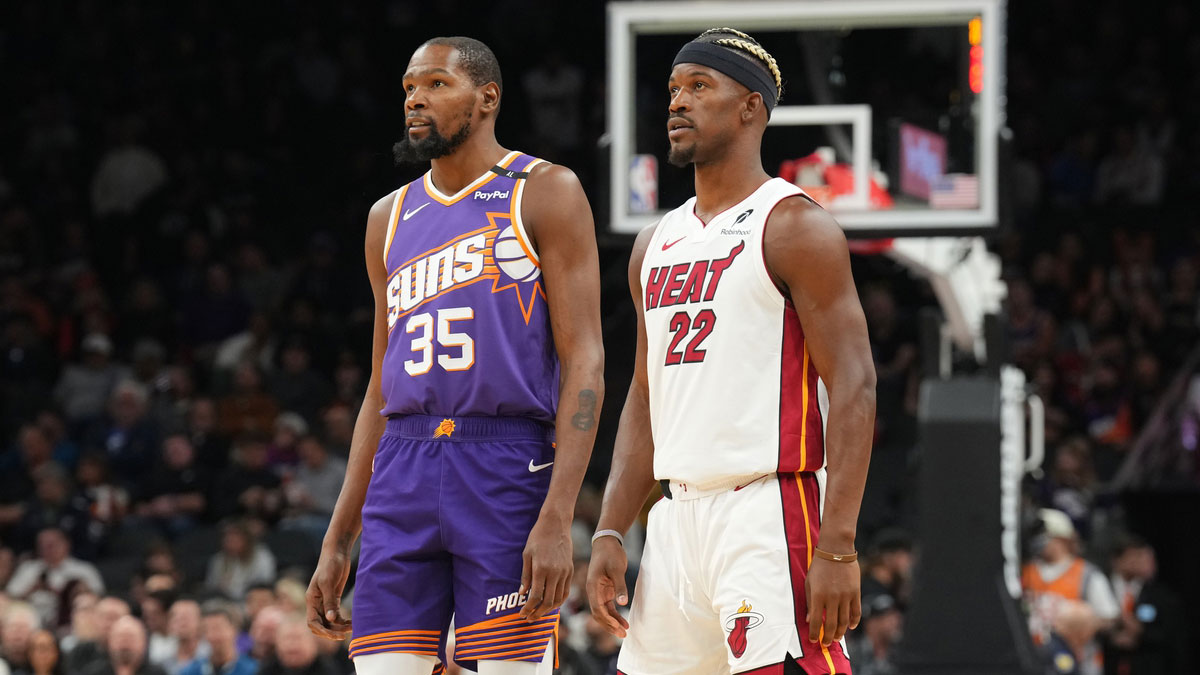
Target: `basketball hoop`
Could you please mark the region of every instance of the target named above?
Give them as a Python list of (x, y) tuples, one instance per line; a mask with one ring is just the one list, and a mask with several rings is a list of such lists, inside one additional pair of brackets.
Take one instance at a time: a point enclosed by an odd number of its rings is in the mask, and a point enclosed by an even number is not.
[(981, 363), (986, 355), (983, 327), (983, 316), (999, 311), (1001, 302), (1006, 295), (1006, 287), (1000, 276), (1001, 265), (998, 257), (988, 251), (982, 238), (978, 237), (911, 237), (861, 240), (850, 240), (848, 244), (851, 252), (860, 255), (886, 255), (930, 282), (944, 314), (949, 337), (960, 350), (972, 352)]

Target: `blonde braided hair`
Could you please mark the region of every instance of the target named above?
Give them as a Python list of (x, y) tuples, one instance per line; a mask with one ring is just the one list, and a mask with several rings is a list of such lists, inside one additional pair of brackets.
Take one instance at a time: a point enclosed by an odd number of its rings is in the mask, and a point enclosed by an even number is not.
[(774, 57), (761, 46), (758, 41), (748, 34), (738, 30), (726, 27), (709, 29), (700, 34), (696, 39), (699, 40), (711, 35), (720, 34), (732, 35), (736, 37), (711, 40), (712, 43), (742, 51), (755, 57), (765, 65), (775, 80), (777, 92), (777, 100), (782, 100), (783, 86), (781, 72)]

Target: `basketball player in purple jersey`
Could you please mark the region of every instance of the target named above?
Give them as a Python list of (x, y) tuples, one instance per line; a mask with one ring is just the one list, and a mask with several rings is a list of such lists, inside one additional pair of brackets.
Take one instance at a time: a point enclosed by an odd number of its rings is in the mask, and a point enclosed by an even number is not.
[[(500, 146), (493, 131), (503, 89), (499, 66), (490, 48), (475, 39), (453, 37), (431, 39), (415, 51), (404, 74), (406, 131), (396, 150), (398, 161), (432, 161), (431, 171), (377, 202), (368, 214), (365, 261), (376, 301), (373, 371), (355, 429), (346, 476), (308, 593), (308, 622), (314, 633), (337, 640), (353, 634), (349, 651), (359, 674), (430, 674), (444, 669), (446, 632), (454, 615), (456, 661), (487, 675), (528, 675), (551, 672), (558, 607), (567, 595), (573, 566), (570, 528), (574, 505), (594, 440), (596, 419), (603, 393), (598, 260), (590, 206), (572, 171)], [(340, 606), (354, 543), (361, 531), (362, 545), (354, 592), (353, 625)]]
[[(696, 195), (637, 236), (628, 276), (639, 319), (635, 373), (622, 414), (589, 571), (588, 593), (594, 618), (624, 640), (616, 667), (623, 675), (850, 673), (842, 638), (860, 620), (859, 575), (854, 542), (873, 434), (875, 375), (864, 316), (852, 279), (845, 237), (834, 219), (793, 185), (764, 172), (760, 149), (768, 119), (782, 92), (782, 76), (774, 58), (750, 35), (724, 27), (707, 31), (678, 51), (669, 79), (669, 160), (676, 166), (694, 165)], [(657, 478), (665, 495), (651, 510), (637, 588), (628, 622), (615, 609), (629, 602), (624, 580), (627, 562), (621, 541)]]

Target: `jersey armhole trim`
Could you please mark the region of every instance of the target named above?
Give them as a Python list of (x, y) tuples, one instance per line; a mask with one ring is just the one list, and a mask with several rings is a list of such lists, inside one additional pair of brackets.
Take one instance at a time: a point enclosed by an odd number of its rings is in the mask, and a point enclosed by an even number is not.
[(400, 213), (400, 208), (404, 200), (409, 184), (406, 184), (396, 192), (389, 218), (389, 225), (385, 237), (385, 242), (383, 258), (385, 269), (390, 251), (390, 247), (393, 240)]
[[(534, 265), (540, 269), (540, 259), (531, 243), (524, 225), (521, 213), (523, 192), (527, 178), (516, 179), (514, 187), (514, 193), (511, 201), (510, 214), (517, 240), (526, 255)], [(528, 173), (540, 163), (545, 163), (545, 159), (535, 158), (522, 169), (522, 173)]]
[(808, 197), (802, 190), (798, 192), (781, 196), (771, 207), (764, 219), (759, 237), (759, 251), (760, 263), (757, 267), (758, 271), (757, 275), (770, 296), (784, 306), (792, 300), (775, 282), (770, 272), (766, 257), (766, 245), (765, 241), (767, 229), (774, 211), (784, 200), (796, 197)]
[[(654, 228), (651, 238), (643, 255), (643, 259), (639, 271), (639, 280), (642, 287), (642, 300), (644, 306), (645, 301), (645, 287), (647, 283), (653, 249), (657, 242), (661, 240), (661, 235), (664, 229), (664, 224), (674, 211), (669, 211), (650, 226)], [(643, 313), (646, 311), (643, 305)]]

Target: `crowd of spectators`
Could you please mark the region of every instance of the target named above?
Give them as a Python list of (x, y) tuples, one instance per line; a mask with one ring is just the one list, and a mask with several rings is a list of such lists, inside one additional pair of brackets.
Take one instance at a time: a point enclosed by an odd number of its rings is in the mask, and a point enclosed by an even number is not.
[[(400, 1), (331, 6), (301, 2), (282, 15), (252, 3), (224, 7), (52, 1), (1, 10), (0, 55), (9, 89), (23, 92), (0, 136), (0, 673), (349, 673), (344, 644), (314, 639), (303, 623), (303, 594), (338, 492), (370, 365), (371, 301), (360, 258), (362, 229), (369, 201), (416, 174), (394, 169), (390, 151), (404, 94), (398, 84), (408, 56), (434, 25), (484, 36), (508, 65), (534, 36), (547, 35), (558, 20), (553, 2), (530, 14), (504, 1), (484, 13)], [(509, 95), (500, 134), (526, 150), (571, 163), (583, 177), (599, 126), (583, 112), (587, 74), (560, 49), (543, 60), (507, 69)], [(522, 122), (527, 105), (537, 124)]]
[[(390, 165), (403, 93), (397, 83), (411, 49), (438, 28), (488, 37), (505, 68), (508, 93), (498, 133), (510, 144), (571, 166), (600, 204), (594, 146), (603, 129), (603, 34), (598, 30), (529, 60), (526, 44), (540, 44), (570, 17), (564, 3), (497, 1), (486, 12), (394, 0), (329, 6), (303, 2), (281, 16), (255, 3), (214, 6), (49, 0), (6, 8), (0, 24), (0, 65), (14, 100), (0, 134), (0, 672), (41, 673), (349, 673), (344, 644), (315, 639), (302, 627), (303, 592), (338, 490), (370, 365), (371, 303), (360, 256), (362, 226), (370, 202), (415, 172)], [(1104, 490), (1199, 337), (1200, 228), (1178, 208), (1200, 185), (1200, 18), (1185, 2), (1166, 3), (1162, 12), (1130, 17), (1117, 2), (1010, 3), (1008, 105), (1014, 155), (1009, 180), (1011, 227), (993, 242), (1009, 283), (1007, 331), (1015, 360), (1048, 406), (1044, 476), (1026, 486), (1030, 514), (1047, 507), (1067, 515), (1048, 529), (1063, 535), (1030, 555), (1091, 556), (1119, 609), (1089, 607), (1085, 597), (1046, 619), (1044, 641), (1077, 656), (1107, 651), (1109, 664), (1134, 662), (1132, 674), (1171, 650), (1174, 595), (1155, 578), (1154, 548), (1112, 529), (1116, 506)], [(902, 630), (913, 561), (911, 483), (917, 465), (917, 309), (935, 303), (928, 289), (879, 259), (855, 258), (879, 378), (876, 444), (861, 525), (864, 621), (849, 641), (859, 675), (889, 673)], [(597, 452), (576, 514), (577, 571), (561, 629), (561, 672), (577, 675), (612, 674), (619, 643), (591, 620), (582, 583), (620, 395), (606, 406)], [(609, 391), (620, 392), (632, 368), (625, 266), (628, 241), (602, 241)], [(636, 570), (639, 537), (627, 540)]]
[[(1082, 12), (1080, 3), (1065, 0), (1037, 5), (1009, 3), (1008, 117), (1013, 133), (1013, 159), (1006, 184), (1010, 226), (990, 243), (1002, 261), (1008, 292), (1004, 307), (1010, 357), (1046, 405), (1046, 458), (1041, 472), (1025, 482), (1025, 611), (1048, 672), (1163, 673), (1192, 672), (1198, 620), (1176, 589), (1160, 580), (1156, 547), (1130, 529), (1115, 480), (1129, 462), (1143, 431), (1173, 391), (1191, 392), (1181, 417), (1163, 436), (1181, 450), (1194, 450), (1200, 410), (1200, 385), (1192, 361), (1200, 344), (1200, 233), (1191, 204), (1200, 182), (1200, 17), (1188, 3), (1170, 2), (1134, 20), (1120, 3), (1101, 2)], [(912, 475), (920, 462), (914, 422), (918, 398), (916, 309), (933, 303), (926, 289), (879, 261), (856, 260), (879, 375), (876, 443), (860, 529), (896, 521), (912, 528)], [(878, 634), (899, 638), (904, 596), (875, 593), (864, 583), (864, 617), (884, 611), (874, 630), (866, 620), (858, 638), (872, 638), (872, 646), (860, 648), (855, 673), (896, 673)], [(1196, 493), (1200, 470), (1190, 452), (1180, 452), (1167, 471), (1147, 477), (1141, 486)], [(1195, 561), (1177, 560), (1176, 580), (1188, 580)]]
[[(1046, 459), (1041, 477), (1027, 485), (1028, 514), (1034, 514), (1025, 579), (1026, 603), (1035, 637), (1048, 651), (1053, 672), (1165, 673), (1193, 671), (1197, 620), (1179, 592), (1159, 578), (1158, 557), (1180, 558), (1130, 531), (1116, 481), (1128, 464), (1138, 465), (1139, 438), (1169, 397), (1185, 390), (1200, 340), (1200, 230), (1188, 205), (1200, 183), (1200, 17), (1188, 3), (1170, 2), (1134, 21), (1118, 3), (1103, 3), (1084, 18), (1072, 2), (1057, 2), (1040, 9), (1012, 7), (1011, 22), (1028, 22), (1029, 27), (1012, 33), (1009, 70), (1010, 120), (1015, 135), (1012, 187), (1015, 227), (997, 243), (1008, 277), (1007, 319), (1012, 355), (1046, 405)], [(1196, 492), (1200, 469), (1183, 451), (1168, 470), (1143, 480), (1142, 487)], [(1181, 450), (1180, 427), (1162, 437)], [(1176, 584), (1190, 583), (1185, 573), (1173, 575)], [(1075, 569), (1082, 571), (1085, 581), (1073, 585)], [(1180, 570), (1195, 564), (1177, 560)]]

